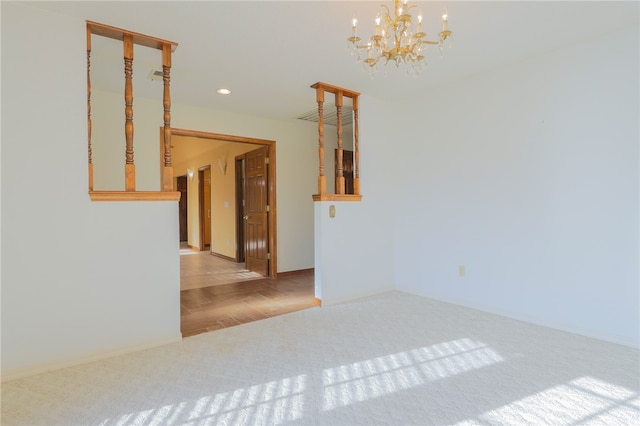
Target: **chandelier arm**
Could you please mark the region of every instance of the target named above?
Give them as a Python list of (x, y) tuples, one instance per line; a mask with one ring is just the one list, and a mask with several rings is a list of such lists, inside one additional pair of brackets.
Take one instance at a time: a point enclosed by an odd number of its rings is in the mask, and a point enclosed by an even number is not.
[(395, 10), (393, 16), (390, 11), (390, 9), (384, 4), (380, 6), (384, 9), (384, 13), (382, 17), (383, 24), (387, 27), (392, 26), (394, 26), (397, 19), (397, 14), (396, 16)]
[[(372, 69), (379, 70), (384, 60), (385, 67), (389, 62), (394, 62), (396, 67), (405, 66), (410, 66), (413, 71), (417, 73), (425, 66), (423, 49), (431, 45), (438, 45), (442, 49), (444, 43), (452, 33), (447, 27), (447, 14), (442, 15), (442, 31), (438, 33), (438, 40), (428, 40), (427, 35), (422, 29), (422, 14), (418, 15), (417, 28), (410, 12), (420, 9), (415, 5), (408, 5), (408, 0), (393, 0), (394, 13), (386, 4), (381, 4), (375, 19), (376, 27), (374, 35), (361, 41), (367, 45), (357, 44), (361, 40), (356, 38), (356, 24), (354, 20), (352, 37), (348, 39), (357, 61), (361, 61)], [(362, 54), (366, 48), (366, 55)]]

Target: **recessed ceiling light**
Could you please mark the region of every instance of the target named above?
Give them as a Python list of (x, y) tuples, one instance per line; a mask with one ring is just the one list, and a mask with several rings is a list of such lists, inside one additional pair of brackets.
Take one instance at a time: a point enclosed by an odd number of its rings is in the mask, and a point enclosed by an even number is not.
[(221, 88), (216, 90), (217, 93), (223, 95), (227, 95), (231, 94), (231, 90), (225, 88)]

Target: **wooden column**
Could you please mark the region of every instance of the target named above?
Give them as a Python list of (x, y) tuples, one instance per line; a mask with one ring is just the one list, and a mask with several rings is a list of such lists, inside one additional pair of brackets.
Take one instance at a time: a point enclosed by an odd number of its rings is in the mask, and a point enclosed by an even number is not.
[(133, 116), (133, 90), (132, 81), (133, 45), (133, 36), (130, 34), (125, 34), (123, 39), (124, 49), (125, 95), (125, 129), (126, 149), (125, 154), (126, 158), (125, 167), (125, 191), (135, 191), (135, 172), (133, 142), (134, 131)]
[(352, 99), (353, 103), (353, 121), (354, 143), (354, 195), (360, 195), (359, 172), (359, 138), (358, 115), (358, 97), (356, 96)]
[(162, 191), (173, 191), (173, 173), (171, 153), (171, 126), (170, 128), (171, 116), (170, 76), (171, 62), (171, 44), (163, 44), (162, 50), (163, 66), (163, 73), (164, 91), (163, 95), (164, 121), (164, 126), (163, 130), (164, 138), (164, 159)]
[(337, 117), (337, 165), (335, 185), (335, 193), (340, 195), (345, 194), (345, 183), (343, 161), (343, 129), (342, 118), (343, 96), (343, 92), (338, 90), (335, 94), (335, 101)]
[[(173, 42), (87, 20), (87, 75), (88, 135), (89, 181), (89, 195), (93, 201), (128, 201), (151, 200), (174, 201), (179, 200), (180, 192), (173, 192), (173, 173), (171, 155), (171, 145), (170, 108), (171, 104), (170, 91), (170, 82), (171, 56), (179, 44)], [(91, 135), (92, 131), (91, 120), (91, 90), (89, 61), (91, 49), (91, 38), (94, 34), (123, 42), (125, 85), (124, 89), (125, 111), (125, 191), (95, 191), (93, 187), (93, 172)], [(164, 116), (160, 134), (162, 154), (160, 160), (161, 191), (136, 191), (136, 181), (134, 157), (133, 88), (133, 71), (134, 45), (139, 45), (162, 51), (162, 61), (164, 86), (163, 101)]]
[[(321, 82), (317, 82), (310, 87), (316, 89), (316, 99), (318, 103), (319, 158), (320, 167), (320, 171), (318, 179), (318, 194), (313, 195), (313, 201), (320, 201), (337, 200), (344, 201), (359, 201), (363, 198), (359, 193), (360, 189), (359, 180), (359, 151), (357, 113), (358, 104), (357, 99), (360, 93)], [(326, 179), (324, 167), (324, 123), (323, 110), (324, 96), (325, 92), (331, 93), (335, 95), (335, 100), (337, 116), (337, 155), (335, 175), (335, 193), (331, 194), (327, 194), (326, 189)], [(352, 98), (353, 102), (355, 114), (354, 119), (354, 138), (355, 162), (354, 185), (354, 194), (346, 194), (346, 180), (344, 176), (343, 123), (342, 113), (344, 97)]]
[(92, 133), (91, 108), (91, 93), (90, 70), (91, 39), (91, 32), (88, 26), (86, 31), (87, 43), (87, 109), (88, 131), (88, 171), (89, 191), (93, 191), (93, 174), (92, 151), (91, 139)]
[(318, 105), (318, 110), (319, 118), (318, 122), (319, 144), (319, 166), (318, 189), (318, 193), (322, 195), (326, 193), (326, 178), (324, 170), (324, 124), (323, 113), (324, 93), (324, 89), (321, 87), (316, 87), (316, 97)]

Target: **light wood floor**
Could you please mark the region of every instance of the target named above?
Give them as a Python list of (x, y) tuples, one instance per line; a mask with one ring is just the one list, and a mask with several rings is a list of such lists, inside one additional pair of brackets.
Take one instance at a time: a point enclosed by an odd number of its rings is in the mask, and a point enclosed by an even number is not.
[(263, 277), (260, 274), (247, 270), (244, 263), (236, 263), (211, 254), (207, 251), (197, 251), (181, 246), (180, 255), (180, 282), (181, 290), (185, 290), (239, 282)]
[(254, 275), (248, 275), (244, 265), (222, 259), (205, 252), (189, 253), (188, 249), (181, 248), (181, 330), (183, 337), (189, 336), (313, 307), (319, 304), (314, 295), (314, 274), (313, 269), (278, 274), (278, 279), (258, 278)]

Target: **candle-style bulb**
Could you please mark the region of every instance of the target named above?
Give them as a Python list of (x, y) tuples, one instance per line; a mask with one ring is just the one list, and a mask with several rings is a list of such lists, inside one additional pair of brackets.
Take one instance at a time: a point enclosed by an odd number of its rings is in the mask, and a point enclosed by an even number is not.
[(357, 18), (354, 16), (352, 20), (352, 37), (348, 40), (355, 45), (358, 40), (359, 42), (359, 39), (357, 35)]

